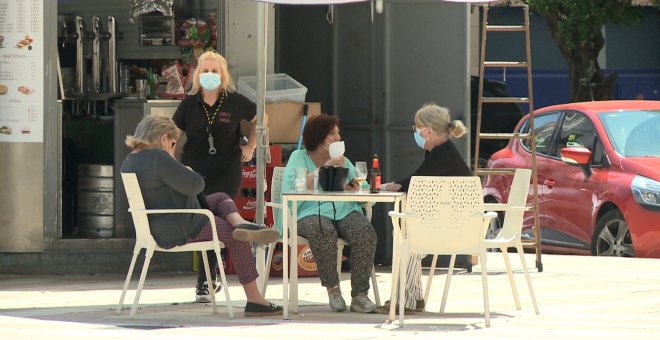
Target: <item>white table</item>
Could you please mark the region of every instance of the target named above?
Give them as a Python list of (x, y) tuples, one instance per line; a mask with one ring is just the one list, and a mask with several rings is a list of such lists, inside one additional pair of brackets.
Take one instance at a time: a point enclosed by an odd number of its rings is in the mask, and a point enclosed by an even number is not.
[[(282, 204), (283, 246), (285, 254), (289, 246), (289, 238), (291, 241), (291, 254), (297, 254), (297, 202), (304, 201), (326, 201), (375, 202), (390, 202), (394, 203), (394, 211), (400, 212), (405, 203), (405, 193), (397, 192), (382, 191), (378, 193), (358, 192), (326, 192), (307, 191), (303, 192), (286, 192), (282, 193)], [(289, 305), (294, 305), (294, 313), (297, 313), (298, 296), (290, 296), (289, 281), (289, 274), (291, 278), (291, 281), (297, 283), (297, 277), (298, 275), (297, 266), (292, 266), (289, 270), (289, 256), (283, 256), (283, 281), (284, 319), (288, 319)], [(393, 239), (393, 249), (396, 253), (398, 238), (398, 227), (394, 226)], [(291, 223), (291, 230), (288, 230), (289, 221), (289, 203), (292, 203), (291, 218), (294, 223)], [(392, 256), (396, 259), (395, 252)], [(289, 237), (290, 232), (293, 237)]]

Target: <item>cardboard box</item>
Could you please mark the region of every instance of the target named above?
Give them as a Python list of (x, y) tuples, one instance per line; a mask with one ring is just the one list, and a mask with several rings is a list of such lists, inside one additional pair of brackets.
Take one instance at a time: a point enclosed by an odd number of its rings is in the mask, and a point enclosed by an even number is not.
[[(297, 262), (298, 276), (301, 277), (309, 277), (318, 276), (317, 266), (311, 251), (308, 245), (298, 245), (298, 250), (295, 263), (291, 258), (291, 251), (287, 252), (289, 256), (289, 265), (293, 265)], [(273, 277), (282, 277), (283, 261), (282, 243), (278, 242), (274, 251), (271, 265), (270, 276)]]
[[(281, 103), (266, 103), (265, 110), (269, 117), (268, 125), (269, 131), (269, 143), (297, 143), (300, 132), (300, 126), (302, 121), (303, 105), (308, 104), (308, 118), (321, 114), (321, 104), (317, 102), (307, 103), (283, 102)], [(245, 136), (249, 131), (249, 126), (247, 122), (241, 122), (241, 131)]]

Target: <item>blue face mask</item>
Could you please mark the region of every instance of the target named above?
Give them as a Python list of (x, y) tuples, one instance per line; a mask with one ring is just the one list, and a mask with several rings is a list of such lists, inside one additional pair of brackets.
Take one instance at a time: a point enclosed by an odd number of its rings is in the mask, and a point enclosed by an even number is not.
[(414, 138), (416, 143), (420, 148), (424, 149), (425, 143), (425, 141), (423, 137), (421, 136), (419, 128), (415, 128), (414, 134)]
[(216, 73), (207, 72), (205, 73), (200, 74), (200, 84), (204, 89), (208, 91), (212, 91), (218, 88), (221, 84), (221, 79), (220, 75)]

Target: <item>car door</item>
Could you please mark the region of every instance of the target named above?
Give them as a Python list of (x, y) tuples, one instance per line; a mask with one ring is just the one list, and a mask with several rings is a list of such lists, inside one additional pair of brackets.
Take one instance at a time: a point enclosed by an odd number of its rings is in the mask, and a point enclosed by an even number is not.
[(563, 114), (557, 130), (554, 142), (549, 152), (551, 156), (547, 160), (542, 173), (543, 203), (542, 209), (549, 221), (544, 232), (544, 241), (553, 245), (583, 248), (588, 248), (591, 240), (591, 234), (592, 216), (597, 199), (593, 191), (593, 186), (585, 176), (580, 167), (566, 164), (561, 160), (560, 151), (563, 147), (582, 146), (589, 148), (596, 156), (602, 149), (592, 122), (585, 114), (577, 111), (567, 111)]
[[(552, 147), (557, 125), (561, 116), (561, 112), (551, 112), (536, 115), (534, 119), (536, 148), (537, 154), (536, 160), (537, 166), (537, 177), (539, 208), (539, 222), (542, 229), (549, 225), (554, 224), (546, 213), (544, 208), (545, 204), (544, 190), (543, 186), (545, 176), (544, 174), (553, 151)], [(529, 140), (519, 141), (528, 154), (529, 169), (531, 167), (531, 145)], [(528, 212), (525, 216), (525, 227), (533, 226), (533, 214)], [(529, 124), (526, 123), (521, 129), (521, 133), (529, 133)], [(528, 202), (533, 203), (533, 192), (530, 185), (530, 191), (528, 195)]]

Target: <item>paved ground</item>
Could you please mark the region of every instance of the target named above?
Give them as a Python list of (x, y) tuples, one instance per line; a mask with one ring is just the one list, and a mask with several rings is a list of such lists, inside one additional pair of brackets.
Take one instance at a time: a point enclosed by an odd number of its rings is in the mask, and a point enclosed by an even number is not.
[[(247, 318), (243, 316), (244, 296), (234, 276), (230, 276), (230, 292), (236, 312), (235, 318), (229, 320), (226, 308), (220, 308), (217, 315), (212, 315), (210, 305), (192, 304), (195, 273), (157, 273), (148, 275), (138, 314), (130, 320), (126, 309), (120, 316), (113, 313), (123, 284), (123, 275), (33, 276), (0, 275), (0, 339), (117, 339), (183, 339), (207, 337), (224, 338), (369, 339), (373, 338), (458, 339), (660, 339), (660, 259), (627, 259), (548, 255), (543, 256), (544, 271), (531, 273), (541, 313), (535, 316), (521, 271), (516, 275), (522, 306), (522, 310), (516, 310), (499, 253), (490, 253), (489, 266), (493, 273), (489, 277), (492, 326), (485, 329), (482, 308), (480, 266), (475, 267), (475, 273), (459, 272), (452, 280), (446, 315), (437, 316), (444, 282), (444, 271), (435, 279), (427, 312), (407, 316), (404, 328), (388, 323), (386, 315), (329, 312), (326, 295), (317, 278), (303, 278), (300, 287), (301, 306), (300, 313), (291, 315), (291, 320), (283, 320), (279, 317)], [(378, 279), (383, 300), (387, 300), (390, 284), (389, 268), (379, 268)], [(281, 279), (272, 278), (266, 297), (277, 303), (282, 296)], [(346, 273), (342, 284), (345, 298), (349, 295), (350, 282)], [(533, 263), (533, 255), (527, 255), (527, 263)], [(519, 263), (514, 257), (513, 266), (518, 269)], [(132, 301), (132, 291), (126, 299)]]

